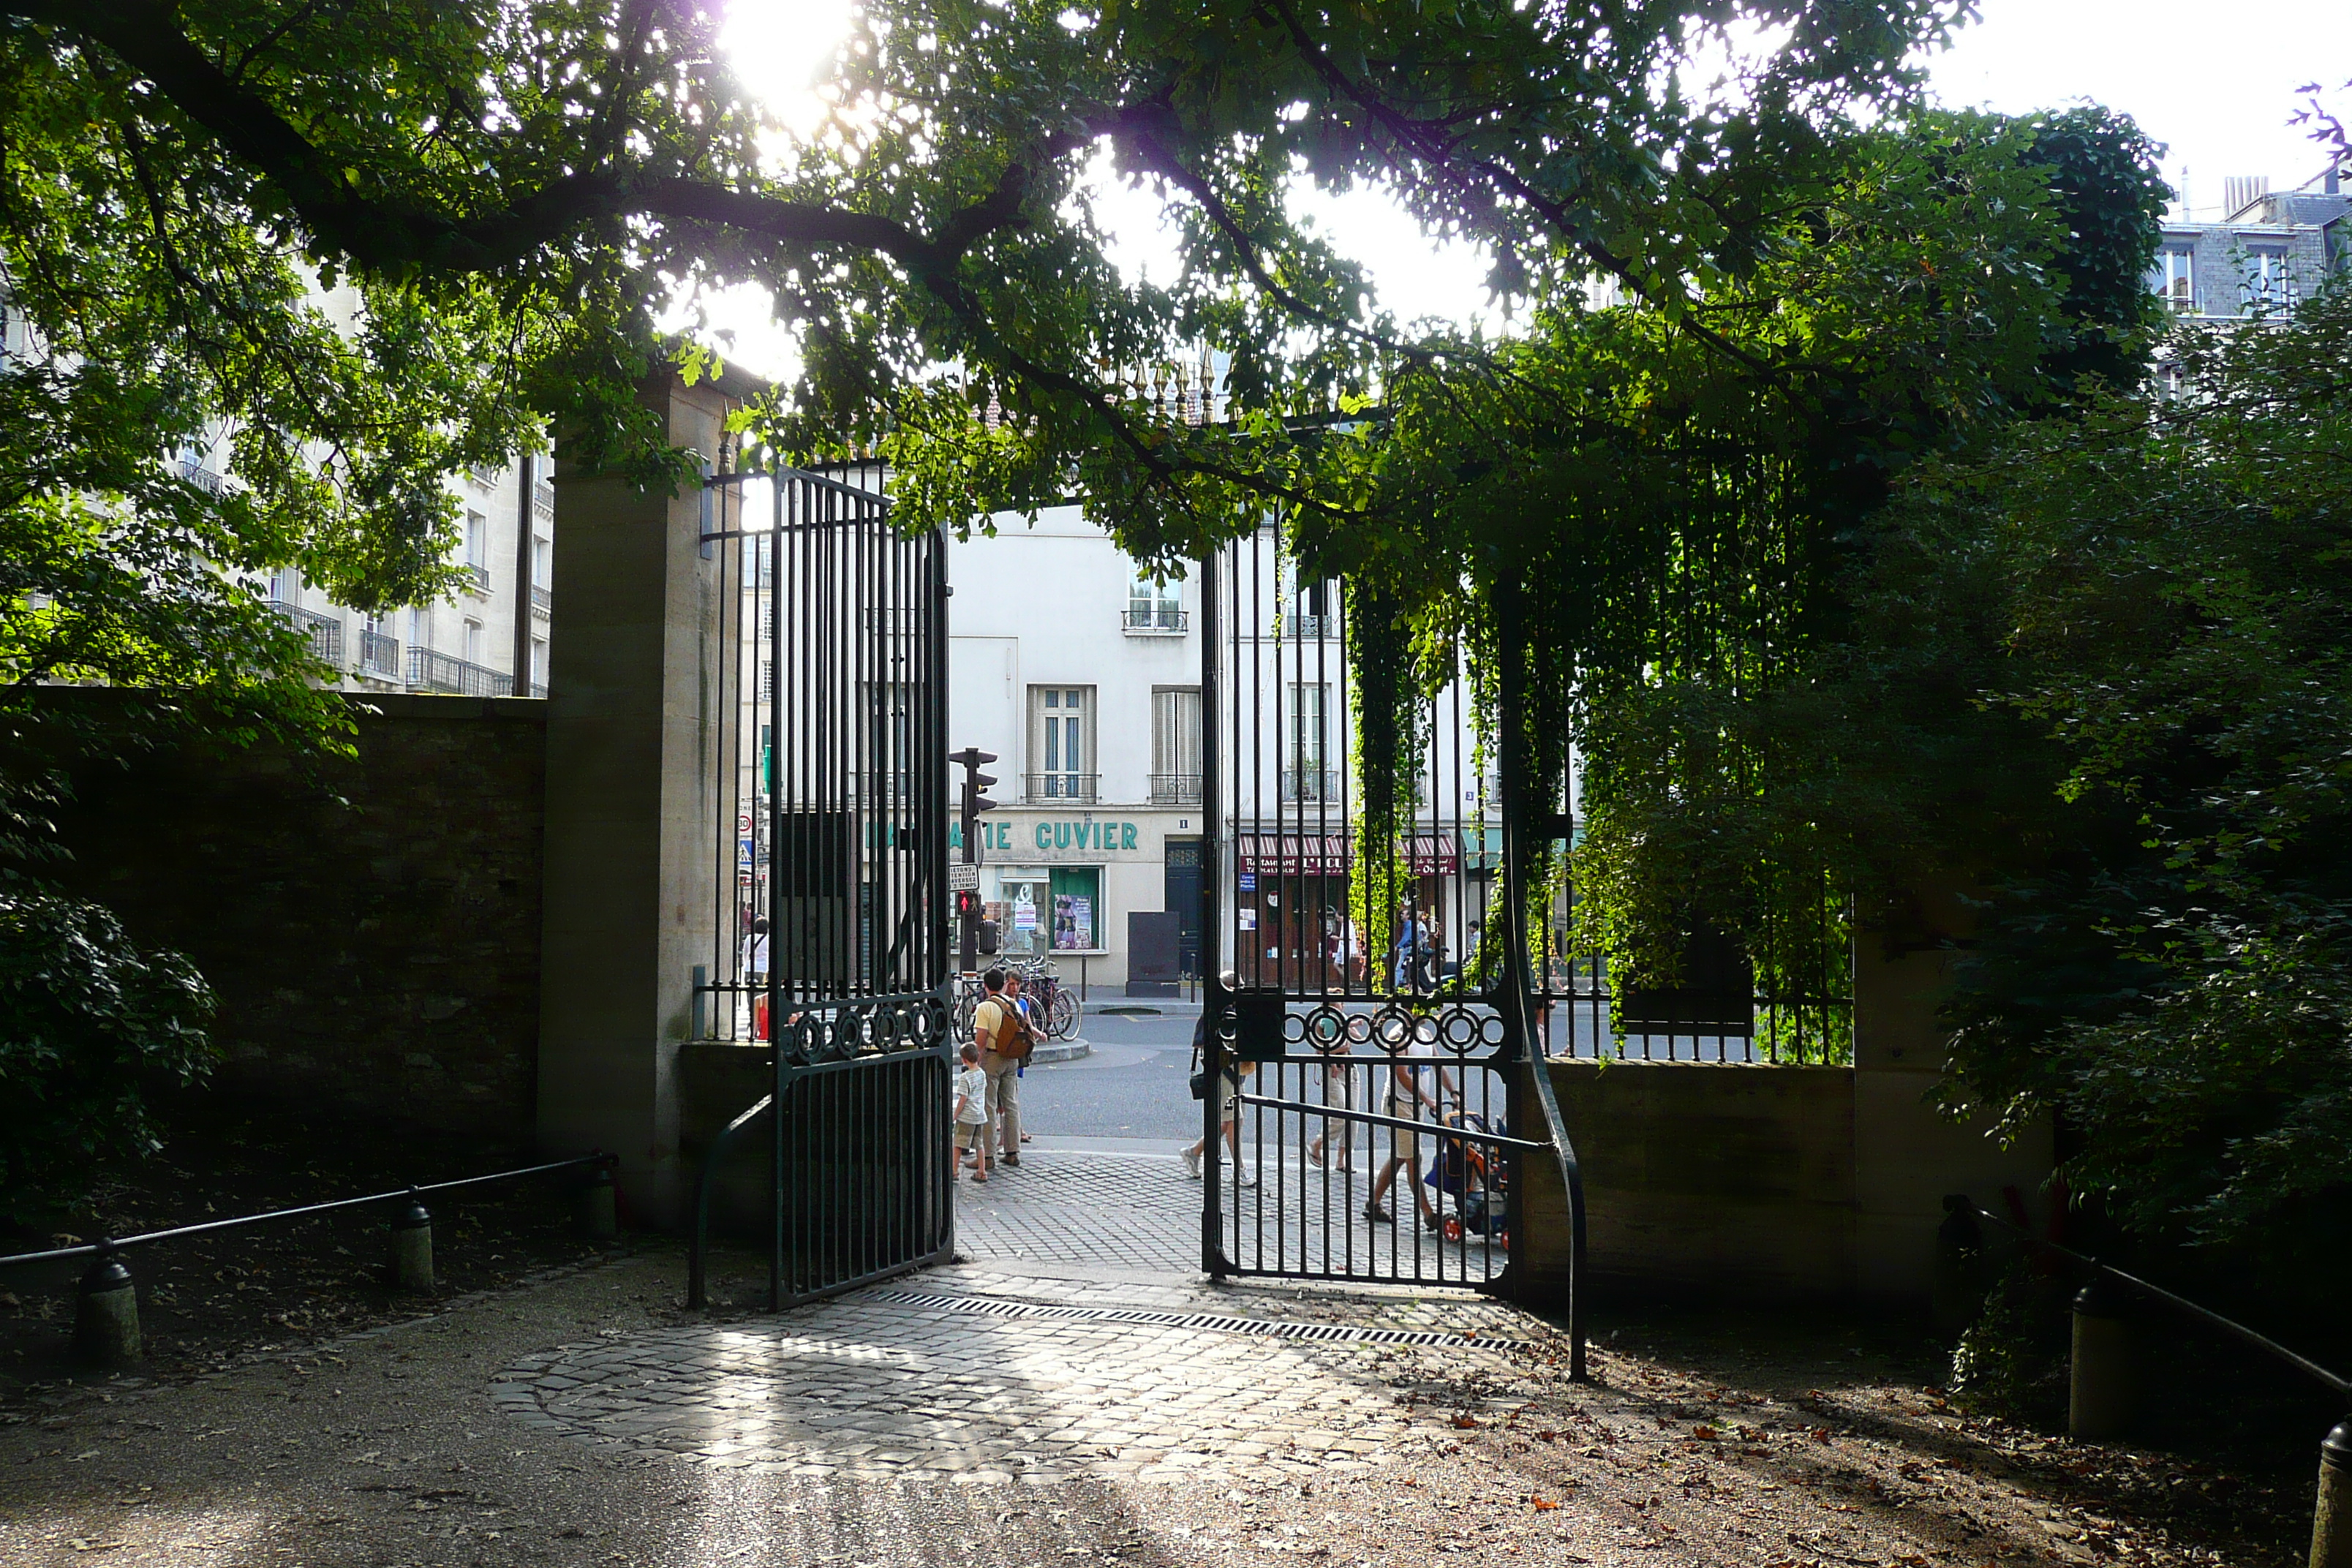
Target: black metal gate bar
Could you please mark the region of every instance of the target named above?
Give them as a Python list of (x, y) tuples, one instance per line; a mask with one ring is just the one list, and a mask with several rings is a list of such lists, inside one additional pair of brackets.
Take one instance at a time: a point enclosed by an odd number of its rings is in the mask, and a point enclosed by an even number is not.
[(1512, 1164), (1526, 1142), (1507, 1133), (1509, 1070), (1523, 1050), (1525, 1008), (1507, 1014), (1465, 979), (1486, 923), (1502, 821), (1471, 732), (1469, 686), (1459, 677), (1415, 706), (1416, 780), (1386, 830), (1368, 832), (1356, 774), (1350, 625), (1333, 585), (1300, 581), (1268, 530), (1202, 563), (1205, 869), (1210, 1070), (1240, 1075), (1237, 1165), (1221, 1143), (1214, 1097), (1204, 1103), (1203, 1264), (1209, 1272), (1499, 1288), (1508, 1273), (1506, 1226)]
[(944, 546), (936, 534), (904, 536), (892, 526), (877, 466), (818, 472), (719, 475), (715, 486), (770, 489), (767, 526), (705, 524), (704, 549), (717, 552), (715, 756), (720, 849), (710, 963), (696, 988), (698, 1035), (772, 1049), (770, 1300), (780, 1308), (945, 1258), (952, 1247), (952, 1168), (945, 1155), (951, 1041), (946, 898), (946, 595)]

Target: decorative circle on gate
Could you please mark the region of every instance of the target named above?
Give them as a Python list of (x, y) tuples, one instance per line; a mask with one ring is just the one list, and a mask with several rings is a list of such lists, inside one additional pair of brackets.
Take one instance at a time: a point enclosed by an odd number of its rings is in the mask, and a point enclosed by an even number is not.
[(1344, 1050), (1352, 1039), (1350, 1018), (1336, 1005), (1325, 1002), (1302, 1016), (1302, 1039), (1318, 1052)]

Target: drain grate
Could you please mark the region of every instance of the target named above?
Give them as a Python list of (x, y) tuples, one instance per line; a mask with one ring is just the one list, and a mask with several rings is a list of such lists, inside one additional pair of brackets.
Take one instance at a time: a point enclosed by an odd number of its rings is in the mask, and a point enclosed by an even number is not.
[(986, 1316), (1045, 1318), (1065, 1321), (1113, 1322), (1308, 1341), (1452, 1347), (1510, 1347), (1526, 1343), (1503, 1338), (1432, 1331), (1374, 1328), (1139, 1309), (1063, 1306), (967, 1295), (893, 1290), (874, 1291), (870, 1299), (907, 1305)]

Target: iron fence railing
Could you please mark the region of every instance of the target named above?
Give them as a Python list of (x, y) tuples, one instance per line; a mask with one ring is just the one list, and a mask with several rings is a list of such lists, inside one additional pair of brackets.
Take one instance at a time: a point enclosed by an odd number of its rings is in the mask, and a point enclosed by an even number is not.
[(513, 676), (427, 648), (413, 647), (408, 650), (408, 685), (417, 690), (478, 697), (508, 696), (513, 694)]
[(1190, 613), (1173, 605), (1155, 604), (1149, 605), (1131, 605), (1122, 615), (1122, 628), (1129, 635), (1182, 635), (1190, 630)]
[[(2084, 1285), (2073, 1305), (2069, 1401), (2069, 1435), (2084, 1441), (2120, 1437), (2129, 1426), (2147, 1352), (2132, 1342), (2127, 1301), (2140, 1298), (2237, 1340), (2324, 1387), (2338, 1399), (2352, 1399), (2352, 1381), (2233, 1320), (2145, 1279), (2032, 1233), (1960, 1194), (1945, 1196), (1946, 1221), (1937, 1237), (1938, 1252), (1979, 1255), (1985, 1251), (1980, 1224), (1988, 1222), (2014, 1237), (2021, 1247), (2074, 1273)], [(2352, 1416), (2337, 1421), (2323, 1438), (2309, 1563), (2318, 1568), (2352, 1560)]]
[(471, 590), (477, 594), (488, 595), (492, 588), (492, 571), (488, 565), (478, 563), (467, 563), (467, 568), (470, 580)]
[(530, 589), (531, 608), (540, 616), (551, 616), (551, 588), (535, 583)]
[(1150, 804), (1196, 805), (1202, 803), (1202, 779), (1199, 773), (1157, 773), (1150, 775)]
[(314, 656), (324, 663), (340, 666), (342, 656), (342, 624), (340, 618), (307, 609), (281, 600), (271, 600), (268, 606), (308, 637)]
[(365, 673), (389, 680), (399, 680), (402, 677), (401, 643), (397, 638), (380, 632), (363, 629), (361, 634), (359, 668)]
[(1281, 799), (1286, 803), (1338, 802), (1340, 791), (1338, 770), (1319, 767), (1282, 769), (1280, 783)]
[(1063, 802), (1091, 805), (1097, 802), (1098, 795), (1098, 775), (1091, 773), (1049, 773), (1024, 774), (1024, 798), (1033, 803), (1051, 803)]
[(0, 1268), (89, 1258), (78, 1285), (75, 1343), (80, 1358), (106, 1366), (137, 1360), (142, 1352), (135, 1284), (123, 1255), (131, 1249), (269, 1224), (321, 1217), (344, 1212), (399, 1205), (393, 1219), (392, 1276), (402, 1289), (429, 1291), (434, 1289), (430, 1215), (422, 1202), (424, 1197), (562, 1171), (587, 1169), (582, 1220), (590, 1236), (607, 1240), (617, 1235), (617, 1212), (612, 1173), (616, 1158), (599, 1151), (570, 1159), (350, 1198), (224, 1218), (0, 1258)]

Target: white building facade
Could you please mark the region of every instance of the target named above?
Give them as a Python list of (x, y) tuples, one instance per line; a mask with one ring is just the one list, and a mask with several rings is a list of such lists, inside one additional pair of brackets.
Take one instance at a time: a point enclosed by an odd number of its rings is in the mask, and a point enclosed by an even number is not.
[[(981, 898), (1005, 954), (1049, 954), (1068, 981), (1126, 989), (1131, 977), (1130, 915), (1175, 912), (1196, 952), (1200, 921), (1202, 832), (1201, 739), (1202, 634), (1196, 582), (1150, 583), (1078, 505), (1046, 510), (1033, 527), (1016, 518), (999, 519), (1001, 532), (950, 545), (950, 746), (992, 752), (996, 810), (981, 819)], [(1165, 981), (1139, 983), (1138, 994), (1153, 994)], [(952, 832), (951, 855), (962, 847), (960, 824)]]

